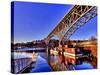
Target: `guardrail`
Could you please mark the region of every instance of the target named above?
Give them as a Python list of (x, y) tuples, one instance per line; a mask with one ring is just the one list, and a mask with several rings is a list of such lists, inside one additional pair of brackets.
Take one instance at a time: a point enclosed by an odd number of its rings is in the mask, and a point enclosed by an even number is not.
[(32, 58), (22, 58), (18, 59), (13, 59), (11, 65), (12, 69), (13, 68), (12, 72), (15, 73), (20, 73), (21, 72), (26, 68), (32, 63)]

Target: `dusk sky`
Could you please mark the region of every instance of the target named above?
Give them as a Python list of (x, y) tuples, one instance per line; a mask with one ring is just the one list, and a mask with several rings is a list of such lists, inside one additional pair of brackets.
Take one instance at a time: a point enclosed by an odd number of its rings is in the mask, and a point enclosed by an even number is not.
[[(69, 10), (72, 8), (72, 5), (58, 4), (53, 4), (41, 3), (25, 2), (14, 2), (14, 41), (17, 42), (25, 42), (35, 40), (40, 40), (45, 38), (58, 23), (62, 18), (68, 11)], [(71, 37), (70, 39), (86, 39), (92, 36), (97, 36), (97, 29), (96, 31), (97, 27), (97, 17), (94, 18), (87, 23), (82, 27), (75, 32)]]

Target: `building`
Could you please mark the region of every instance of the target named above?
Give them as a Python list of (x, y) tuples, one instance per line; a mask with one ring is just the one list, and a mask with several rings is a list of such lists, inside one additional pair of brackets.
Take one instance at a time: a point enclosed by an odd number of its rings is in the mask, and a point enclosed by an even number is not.
[[(64, 55), (64, 63), (67, 64), (83, 64), (81, 63), (85, 60), (84, 59), (89, 57), (90, 56), (90, 52), (88, 51), (86, 51), (82, 48), (84, 47), (75, 47), (69, 46), (68, 48), (68, 45), (63, 46), (65, 47), (61, 47), (60, 45), (59, 50), (60, 54), (63, 55)], [(64, 52), (61, 51), (64, 50)], [(63, 53), (64, 54), (62, 54), (62, 53)], [(63, 57), (62, 58), (63, 60)]]

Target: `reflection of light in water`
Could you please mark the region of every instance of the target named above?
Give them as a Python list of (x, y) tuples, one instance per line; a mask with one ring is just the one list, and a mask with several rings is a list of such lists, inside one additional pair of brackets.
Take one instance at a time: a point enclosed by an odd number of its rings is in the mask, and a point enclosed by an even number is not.
[(50, 61), (53, 62), (57, 62), (58, 64), (58, 56), (54, 55), (56, 56), (51, 56), (51, 57)]
[(52, 71), (51, 67), (50, 67), (45, 59), (39, 55), (37, 58), (37, 59), (36, 63), (35, 68), (31, 69), (30, 72), (48, 72)]
[(87, 69), (93, 69), (93, 66), (89, 63), (85, 62), (81, 63), (83, 64), (77, 65), (74, 66), (76, 70)]
[[(72, 70), (80, 70), (84, 69), (82, 70), (87, 69), (93, 69), (93, 66), (89, 63), (85, 61), (78, 61), (78, 64), (76, 65), (70, 65), (72, 64), (68, 65), (66, 63), (66, 67), (67, 65), (69, 69)], [(58, 64), (55, 66), (62, 64), (62, 63), (57, 60), (59, 60), (59, 56), (51, 56), (50, 62), (52, 63), (50, 64), (54, 63)], [(61, 67), (60, 65), (59, 69)], [(62, 68), (62, 70), (63, 70), (63, 69)]]
[(16, 50), (19, 51), (31, 50), (33, 51), (34, 50), (41, 50), (46, 48), (21, 48)]
[(59, 62), (58, 61), (57, 59), (58, 59), (56, 55), (55, 55), (53, 59), (53, 61), (55, 64)]
[(13, 55), (14, 53), (14, 59), (25, 58), (32, 58), (32, 54), (26, 53), (25, 52), (19, 53), (15, 53), (14, 51)]

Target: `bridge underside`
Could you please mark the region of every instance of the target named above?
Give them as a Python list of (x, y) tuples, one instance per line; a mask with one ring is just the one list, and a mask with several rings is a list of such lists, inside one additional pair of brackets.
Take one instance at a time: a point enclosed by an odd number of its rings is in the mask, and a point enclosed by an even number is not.
[(44, 39), (47, 44), (53, 36), (54, 38), (55, 35), (58, 36), (60, 41), (64, 41), (68, 40), (73, 33), (86, 23), (90, 20), (97, 15), (97, 7), (95, 6), (89, 6), (79, 5), (75, 5), (64, 17), (60, 22), (59, 24), (58, 22), (58, 24), (48, 36)]

